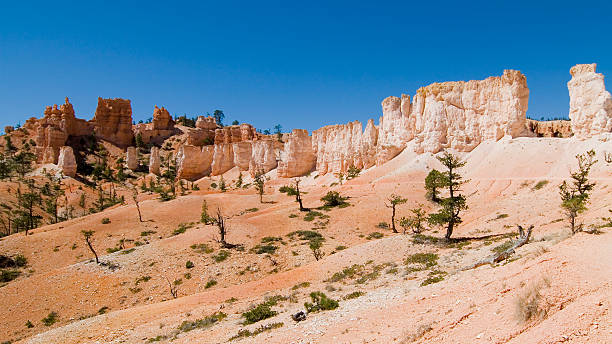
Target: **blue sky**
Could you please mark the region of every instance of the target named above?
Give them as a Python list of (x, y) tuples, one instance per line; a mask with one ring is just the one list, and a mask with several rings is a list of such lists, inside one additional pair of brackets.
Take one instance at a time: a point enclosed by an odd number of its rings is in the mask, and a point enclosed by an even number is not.
[(154, 105), (164, 106), (174, 115), (196, 115), (223, 109), (228, 122), (235, 119), (266, 129), (280, 123), (284, 129), (301, 128), (312, 130), (324, 125), (379, 117), (381, 100), (390, 95), (414, 94), (417, 88), (438, 81), (480, 79), (502, 73), (503, 69), (519, 69), (526, 75), (530, 93), (528, 114), (535, 117), (566, 116), (569, 105), (567, 84), (571, 65), (598, 62), (598, 72), (612, 76), (611, 14), (610, 2), (585, 2), (489, 1), (484, 2), (404, 1), (312, 1), (244, 2), (230, 1), (164, 2), (146, 1), (4, 2), (0, 14), (0, 126), (16, 124), (32, 116), (41, 116), (44, 106), (62, 102), (69, 95), (79, 117), (90, 119), (94, 113), (98, 96), (131, 98), (135, 120), (152, 116)]

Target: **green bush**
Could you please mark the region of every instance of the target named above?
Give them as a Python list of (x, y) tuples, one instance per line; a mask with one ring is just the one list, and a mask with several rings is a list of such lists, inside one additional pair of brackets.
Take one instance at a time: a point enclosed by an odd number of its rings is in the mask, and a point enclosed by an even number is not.
[(4, 269), (6, 270), (1, 270), (0, 275), (0, 282), (4, 283), (9, 282), (15, 279), (21, 275), (21, 273), (19, 270), (11, 269)]
[(221, 250), (217, 255), (213, 256), (213, 258), (217, 263), (221, 262), (225, 260), (230, 256), (230, 252), (225, 250)]
[(194, 263), (190, 261), (187, 261), (185, 265), (187, 269), (190, 269), (194, 267)]
[(276, 311), (271, 310), (270, 305), (266, 302), (260, 304), (246, 312), (242, 313), (242, 317), (245, 317), (244, 325), (252, 324), (257, 322), (274, 316), (278, 314)]
[(183, 321), (178, 328), (179, 331), (184, 332), (188, 332), (195, 329), (205, 329), (226, 318), (228, 315), (222, 312), (217, 312), (213, 314), (204, 318), (193, 321)]
[(59, 315), (55, 312), (51, 311), (46, 318), (44, 318), (41, 320), (45, 326), (50, 326), (57, 322), (58, 321)]
[(191, 227), (192, 226), (185, 223), (180, 223), (177, 229), (174, 230), (172, 234), (173, 236), (185, 233), (187, 229)]
[(383, 236), (385, 235), (379, 232), (371, 232), (366, 238), (367, 240), (378, 239), (385, 237)]
[(230, 338), (229, 341), (231, 341), (242, 338), (249, 337), (257, 336), (257, 335), (266, 331), (269, 331), (284, 326), (284, 323), (280, 322), (276, 323), (273, 323), (265, 325), (261, 325), (260, 327), (256, 329), (252, 332), (251, 331), (247, 329), (243, 329), (239, 330), (237, 334)]
[(26, 257), (20, 254), (18, 255), (17, 255), (13, 258), (14, 262), (17, 267), (23, 267), (27, 265), (27, 261)]
[(217, 281), (212, 279), (208, 281), (205, 286), (205, 289), (208, 289), (216, 285), (217, 283)]
[(361, 291), (355, 291), (343, 297), (344, 300), (348, 300), (357, 298), (361, 296), (365, 295), (365, 292)]
[(322, 200), (324, 202), (324, 206), (329, 207), (334, 207), (343, 205), (347, 204), (346, 199), (347, 201), (348, 197), (344, 197), (339, 194), (339, 192), (335, 191), (329, 191), (325, 196), (321, 198), (321, 202)]
[(104, 217), (101, 221), (102, 224), (109, 224), (111, 222), (110, 219), (105, 217), (105, 219)]
[(537, 184), (533, 186), (532, 190), (539, 190), (541, 189), (549, 183), (549, 181), (547, 180), (542, 180), (537, 183)]
[(310, 295), (312, 303), (307, 303), (309, 302), (303, 303), (308, 313), (312, 313), (327, 310), (331, 310), (336, 309), (340, 304), (335, 300), (328, 298), (324, 293), (320, 292), (312, 292)]

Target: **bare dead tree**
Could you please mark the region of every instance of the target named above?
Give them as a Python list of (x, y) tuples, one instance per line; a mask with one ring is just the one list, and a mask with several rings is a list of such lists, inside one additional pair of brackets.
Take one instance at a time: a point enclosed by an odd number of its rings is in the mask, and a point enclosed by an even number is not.
[(297, 179), (294, 179), (295, 188), (295, 192), (296, 202), (298, 202), (300, 211), (308, 211), (309, 209), (303, 207), (303, 205), (299, 185), (301, 181), (299, 178), (295, 178)]
[(179, 283), (174, 283), (170, 281), (166, 276), (165, 278), (167, 281), (169, 286), (170, 292), (173, 298), (176, 299), (178, 296)]
[(227, 248), (230, 249), (235, 248), (239, 245), (233, 244), (231, 244), (226, 241), (227, 227), (226, 229), (225, 222), (226, 218), (223, 215), (222, 211), (218, 206), (216, 214), (215, 223), (217, 225), (219, 233), (219, 237), (220, 237), (218, 241), (223, 248)]
[(138, 213), (140, 222), (143, 222), (141, 212), (139, 205), (138, 196), (138, 191), (136, 187), (133, 187), (132, 190), (132, 197), (135, 203)]
[(498, 263), (509, 258), (513, 254), (515, 253), (515, 249), (526, 244), (529, 240), (534, 227), (532, 224), (526, 231), (522, 226), (518, 225), (519, 232), (519, 236), (512, 246), (501, 253), (495, 254), (484, 259), (471, 266), (464, 269), (465, 270), (473, 269), (483, 265)]

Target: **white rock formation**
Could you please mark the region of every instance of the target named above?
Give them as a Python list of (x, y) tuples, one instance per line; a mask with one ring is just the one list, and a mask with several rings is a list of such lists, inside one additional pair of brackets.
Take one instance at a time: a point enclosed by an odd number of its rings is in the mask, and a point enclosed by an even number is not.
[(367, 168), (373, 166), (375, 162), (377, 136), (377, 132), (372, 120), (369, 120), (365, 132), (362, 132), (362, 122), (356, 121), (343, 125), (334, 125), (328, 126), (315, 130), (312, 135), (312, 143), (313, 151), (316, 155), (316, 168), (319, 174), (345, 172), (352, 166), (359, 168)]
[(213, 146), (208, 146), (200, 147), (189, 145), (182, 145), (177, 152), (176, 157), (177, 175), (179, 179), (195, 180), (211, 173)]
[(234, 161), (233, 144), (229, 143), (220, 143), (214, 145), (214, 149), (212, 158), (211, 173), (213, 175), (218, 175), (222, 174), (226, 172), (235, 166)]
[(612, 97), (610, 92), (606, 91), (603, 74), (596, 73), (596, 63), (591, 64), (580, 64), (575, 66), (570, 69), (570, 73), (573, 77), (567, 84), (570, 97), (570, 108), (569, 117), (571, 121), (572, 131), (577, 138), (589, 138), (604, 133), (608, 133), (612, 132)]
[(159, 148), (158, 148), (154, 146), (151, 149), (149, 161), (149, 173), (155, 174), (156, 175), (160, 175), (160, 169), (161, 163), (159, 151)]
[(253, 177), (257, 172), (262, 170), (266, 173), (277, 167), (277, 163), (278, 164), (274, 146), (274, 141), (267, 139), (262, 140), (252, 141), (252, 153), (251, 160), (249, 164), (249, 172)]
[(127, 165), (130, 170), (134, 171), (138, 168), (139, 164), (138, 157), (138, 152), (136, 147), (128, 147), (126, 153), (126, 161)]
[(311, 171), (315, 166), (316, 156), (313, 150), (312, 140), (307, 131), (302, 129), (294, 129), (285, 144), (284, 149), (281, 153), (280, 160), (278, 163), (278, 175), (281, 177), (292, 177), (301, 176)]
[(60, 150), (58, 161), (58, 166), (61, 170), (65, 176), (74, 177), (76, 174), (77, 166), (73, 150), (70, 146), (62, 146)]

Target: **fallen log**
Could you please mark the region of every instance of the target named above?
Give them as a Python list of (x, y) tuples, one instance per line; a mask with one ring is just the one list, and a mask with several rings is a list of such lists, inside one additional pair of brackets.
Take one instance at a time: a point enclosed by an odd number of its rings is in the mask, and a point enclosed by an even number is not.
[(515, 243), (509, 248), (501, 253), (492, 255), (462, 270), (468, 270), (476, 268), (480, 266), (488, 264), (492, 265), (508, 259), (511, 255), (515, 253), (515, 249), (526, 244), (529, 240), (534, 226), (532, 225), (525, 231), (522, 226), (518, 225), (519, 233), (519, 237)]

